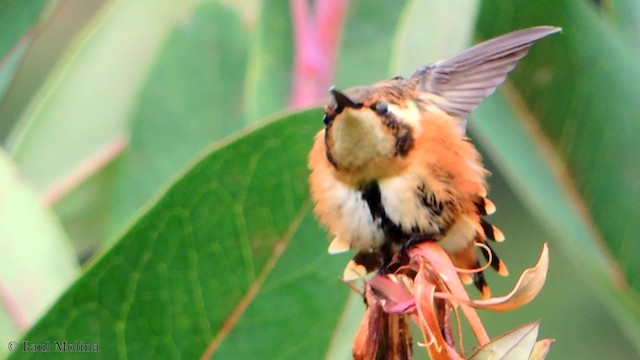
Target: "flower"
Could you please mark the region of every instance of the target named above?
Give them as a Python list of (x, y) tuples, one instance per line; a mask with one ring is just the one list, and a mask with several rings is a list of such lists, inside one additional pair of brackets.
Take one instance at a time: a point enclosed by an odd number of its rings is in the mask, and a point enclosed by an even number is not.
[[(423, 339), (421, 345), (425, 347), (431, 359), (436, 360), (462, 359), (465, 353), (460, 328), (460, 311), (467, 320), (480, 347), (490, 346), (491, 341), (475, 309), (484, 309), (496, 311), (509, 311), (526, 304), (538, 294), (545, 281), (549, 261), (547, 244), (544, 244), (539, 260), (535, 267), (525, 270), (521, 275), (512, 291), (508, 295), (481, 300), (470, 300), (458, 274), (468, 274), (469, 270), (456, 268), (441, 247), (435, 242), (423, 242), (408, 249), (408, 262), (396, 265), (397, 269), (393, 273), (383, 274), (379, 273), (365, 283), (365, 297), (368, 307), (355, 339), (353, 349), (354, 359), (375, 359), (381, 357), (391, 359), (411, 359), (411, 335), (408, 329), (408, 318), (411, 318), (421, 331)], [(451, 327), (452, 314), (457, 324), (457, 342)], [(544, 344), (547, 350), (551, 343), (547, 340)], [(524, 352), (531, 354), (534, 346)], [(483, 268), (471, 270), (482, 272)], [(534, 328), (537, 336), (537, 323)]]

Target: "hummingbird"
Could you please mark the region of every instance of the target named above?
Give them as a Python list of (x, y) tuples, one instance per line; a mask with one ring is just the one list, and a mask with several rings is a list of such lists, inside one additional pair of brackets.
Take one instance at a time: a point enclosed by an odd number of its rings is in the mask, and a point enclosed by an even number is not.
[[(499, 274), (508, 275), (507, 268), (486, 240), (504, 241), (503, 232), (483, 218), (497, 210), (487, 196), (487, 179), (489, 172), (483, 165), (481, 156), (464, 132), (465, 120), (484, 98), (492, 94), (530, 49), (534, 42), (562, 30), (551, 26), (538, 26), (509, 33), (478, 44), (453, 57), (420, 68), (407, 78), (399, 76), (367, 86), (359, 86), (340, 91), (334, 87), (330, 88), (331, 99), (324, 108), (324, 128), (317, 134), (309, 156), (310, 188), (316, 216), (334, 237), (329, 246), (329, 253), (357, 250), (356, 254), (346, 267), (343, 276), (346, 281), (360, 278), (373, 271), (385, 272), (396, 256), (418, 241), (436, 241), (448, 255), (455, 266), (464, 269), (478, 269), (480, 265), (476, 247)], [(472, 274), (460, 273), (465, 284), (473, 283), (485, 298), (490, 297), (490, 290), (481, 271)]]

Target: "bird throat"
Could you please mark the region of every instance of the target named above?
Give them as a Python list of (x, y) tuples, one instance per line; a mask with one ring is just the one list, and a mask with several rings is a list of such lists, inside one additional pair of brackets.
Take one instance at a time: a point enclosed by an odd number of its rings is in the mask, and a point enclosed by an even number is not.
[(331, 155), (338, 168), (345, 171), (356, 172), (367, 178), (374, 179), (384, 175), (385, 169), (393, 159), (395, 139), (380, 121), (376, 114), (371, 111), (356, 109), (345, 109), (334, 122), (331, 129), (330, 148)]

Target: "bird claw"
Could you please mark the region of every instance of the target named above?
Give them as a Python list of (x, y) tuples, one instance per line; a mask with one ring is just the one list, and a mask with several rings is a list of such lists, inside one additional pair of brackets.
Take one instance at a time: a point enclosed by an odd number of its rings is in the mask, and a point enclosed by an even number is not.
[(405, 263), (409, 261), (410, 257), (409, 256), (409, 250), (414, 246), (422, 243), (429, 242), (436, 242), (433, 236), (421, 234), (419, 235), (414, 235), (406, 242), (402, 246), (399, 253), (399, 259), (401, 263)]

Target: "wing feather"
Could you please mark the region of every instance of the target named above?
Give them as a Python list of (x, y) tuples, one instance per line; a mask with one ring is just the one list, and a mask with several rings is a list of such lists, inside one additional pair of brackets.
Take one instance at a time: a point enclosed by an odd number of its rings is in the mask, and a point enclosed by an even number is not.
[(487, 41), (474, 46), (455, 57), (426, 66), (416, 71), (412, 76), (419, 79), (419, 90), (439, 95), (438, 99), (433, 100), (434, 104), (452, 116), (463, 118), (473, 111), (483, 99), (492, 94), (495, 90), (505, 79), (507, 74), (515, 68), (517, 62), (525, 56), (533, 42), (562, 30), (560, 28), (549, 26), (539, 26), (513, 32)]

